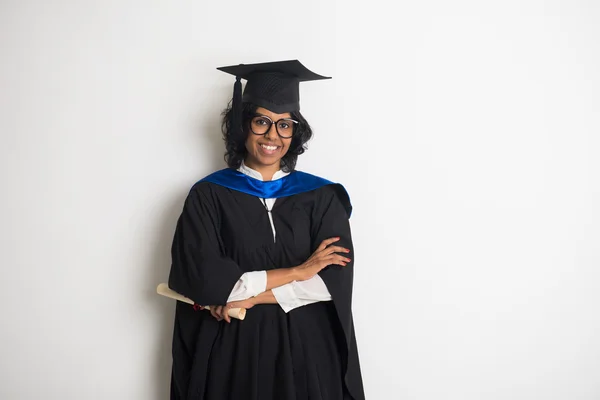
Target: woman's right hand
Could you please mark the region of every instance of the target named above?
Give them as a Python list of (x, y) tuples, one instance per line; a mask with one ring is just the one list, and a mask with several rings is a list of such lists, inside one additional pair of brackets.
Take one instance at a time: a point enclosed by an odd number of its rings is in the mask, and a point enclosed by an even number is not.
[(224, 319), (221, 313), (224, 306), (221, 306), (216, 305), (212, 306), (209, 306), (209, 310), (212, 316), (218, 321), (220, 321)]
[(344, 266), (352, 260), (337, 253), (349, 253), (351, 250), (338, 246), (329, 246), (341, 239), (339, 237), (335, 237), (324, 240), (307, 261), (300, 265), (294, 268), (296, 277), (295, 280), (299, 281), (308, 280), (314, 276), (327, 266), (333, 264)]

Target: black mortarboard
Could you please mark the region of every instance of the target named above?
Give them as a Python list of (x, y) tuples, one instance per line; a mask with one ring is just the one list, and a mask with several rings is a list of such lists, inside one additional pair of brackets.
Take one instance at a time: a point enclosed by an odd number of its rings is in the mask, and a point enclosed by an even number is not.
[[(297, 60), (284, 61), (250, 64), (243, 64), (216, 68), (222, 71), (236, 76), (232, 102), (232, 128), (241, 125), (242, 102), (249, 102), (278, 114), (300, 110), (299, 97), (299, 83), (305, 81), (330, 79), (330, 77), (321, 76), (309, 70)], [(248, 81), (242, 95), (241, 84), (241, 78)]]

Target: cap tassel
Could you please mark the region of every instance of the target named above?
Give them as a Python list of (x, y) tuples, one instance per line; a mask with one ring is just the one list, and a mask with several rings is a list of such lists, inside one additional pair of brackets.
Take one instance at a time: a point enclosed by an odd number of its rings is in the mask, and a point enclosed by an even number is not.
[(242, 120), (242, 111), (243, 107), (242, 102), (242, 88), (241, 77), (238, 76), (234, 85), (233, 97), (232, 102), (232, 113), (231, 126), (232, 132), (237, 132), (243, 135)]

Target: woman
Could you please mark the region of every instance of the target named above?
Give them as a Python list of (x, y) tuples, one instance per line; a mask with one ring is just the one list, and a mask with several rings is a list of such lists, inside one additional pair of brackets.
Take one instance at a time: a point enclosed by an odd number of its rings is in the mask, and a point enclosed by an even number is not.
[[(193, 186), (187, 198), (175, 232), (169, 286), (198, 304), (211, 306), (209, 311), (200, 311), (184, 303), (177, 302), (173, 343), (172, 399), (231, 400), (321, 400), (364, 399), (360, 369), (351, 311), (353, 269), (351, 233), (349, 225), (350, 201), (343, 187), (318, 177), (295, 170), (296, 161), (312, 134), (310, 127), (299, 111), (299, 81), (327, 79), (313, 73), (296, 60), (218, 68), (237, 77), (231, 107), (224, 113), (223, 128), (228, 168), (211, 174)], [(235, 307), (249, 308), (245, 320), (230, 319), (226, 312)], [(241, 78), (248, 80), (242, 97)]]

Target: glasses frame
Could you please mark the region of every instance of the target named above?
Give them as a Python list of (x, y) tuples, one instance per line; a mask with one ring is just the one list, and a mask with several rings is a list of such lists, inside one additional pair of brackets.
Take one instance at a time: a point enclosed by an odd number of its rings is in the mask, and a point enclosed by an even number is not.
[[(249, 127), (251, 132), (255, 135), (261, 136), (265, 136), (271, 129), (274, 123), (275, 125), (278, 136), (284, 139), (288, 139), (293, 137), (296, 129), (299, 123), (300, 122), (290, 118), (282, 118), (276, 121), (274, 121), (269, 117), (265, 115), (259, 114), (254, 114), (251, 118), (249, 122)], [(257, 117), (266, 118), (270, 123), (267, 130), (263, 133), (257, 133), (253, 131), (252, 126), (252, 120)], [(292, 134), (291, 136), (284, 136), (279, 132), (278, 123), (282, 121), (290, 122), (294, 124)]]

